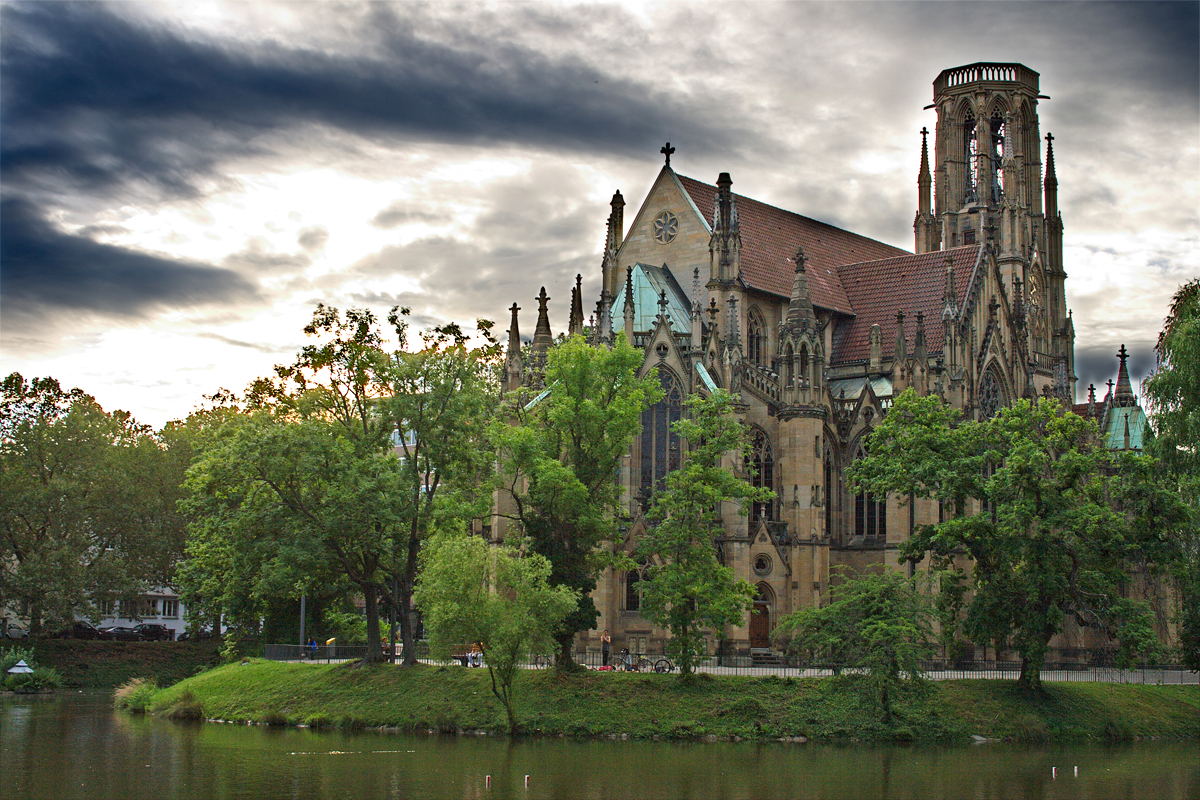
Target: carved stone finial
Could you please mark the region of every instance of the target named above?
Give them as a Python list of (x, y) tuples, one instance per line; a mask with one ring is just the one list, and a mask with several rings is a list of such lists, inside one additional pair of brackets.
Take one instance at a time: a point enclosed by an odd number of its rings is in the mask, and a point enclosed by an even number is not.
[(806, 272), (806, 262), (807, 260), (802, 246), (798, 245), (793, 258), (795, 270), (797, 272)]

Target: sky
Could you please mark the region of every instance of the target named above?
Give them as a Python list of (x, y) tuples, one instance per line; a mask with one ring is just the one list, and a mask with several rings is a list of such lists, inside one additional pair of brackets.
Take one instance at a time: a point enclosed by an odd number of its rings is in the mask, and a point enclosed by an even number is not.
[(1040, 131), (1053, 133), (1080, 393), (1115, 376), (1117, 347), (1128, 346), (1135, 381), (1153, 367), (1152, 348), (1174, 289), (1200, 271), (1200, 3), (889, 2), (499, 3), (3, 3), (0, 9), (0, 369), (59, 379), (154, 426), (185, 415), (222, 386), (236, 391), (297, 353), (315, 304), (370, 308), (383, 318), (393, 305), (411, 306), (415, 327), (486, 317), (506, 328), (510, 303), (522, 305), (522, 329), (532, 333), (539, 287), (548, 288), (553, 329), (566, 328), (573, 277), (582, 273), (586, 309), (596, 301), (609, 198), (622, 190), (630, 219), (661, 167), (663, 141), (676, 147), (672, 167), (708, 183), (730, 171), (735, 192), (911, 250), (921, 127), (933, 127), (932, 82), (941, 70), (979, 61), (1020, 62), (1041, 73)]

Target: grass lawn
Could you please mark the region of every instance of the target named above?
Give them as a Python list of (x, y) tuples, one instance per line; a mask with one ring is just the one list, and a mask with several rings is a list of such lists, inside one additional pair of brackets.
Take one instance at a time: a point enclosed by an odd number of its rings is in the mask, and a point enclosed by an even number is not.
[[(515, 705), (523, 734), (589, 737), (621, 735), (642, 739), (739, 738), (765, 740), (802, 736), (815, 741), (968, 741), (972, 735), (1027, 741), (1110, 741), (1153, 737), (1179, 739), (1200, 738), (1200, 686), (1140, 686), (1094, 683), (1047, 684), (1044, 693), (1025, 693), (1011, 681), (973, 680), (930, 683), (910, 689), (895, 704), (895, 718), (887, 725), (862, 683), (853, 677), (796, 679), (772, 677), (702, 676), (687, 684), (670, 675), (586, 672), (561, 676), (552, 671), (526, 671), (518, 679)], [(415, 667), (293, 664), (254, 660), (216, 668), (157, 691), (141, 691), (132, 706), (156, 713), (186, 717), (354, 728), (381, 727), (415, 730), (504, 732), (504, 711), (491, 692), (487, 670), (426, 666)]]

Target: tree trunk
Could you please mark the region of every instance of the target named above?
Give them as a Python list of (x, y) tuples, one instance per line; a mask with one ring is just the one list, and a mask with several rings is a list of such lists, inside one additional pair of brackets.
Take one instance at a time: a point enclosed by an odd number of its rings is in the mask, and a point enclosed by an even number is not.
[(417, 567), (418, 545), (410, 541), (409, 554), (403, 575), (399, 582), (399, 616), (401, 620), (401, 635), (403, 654), (402, 666), (415, 666), (417, 662), (416, 614), (412, 603)]
[(365, 605), (367, 633), (367, 651), (363, 659), (364, 663), (371, 664), (376, 662), (381, 654), (381, 642), (379, 634), (378, 587), (374, 582), (363, 582), (362, 587)]
[(573, 658), (574, 632), (566, 632), (555, 637), (558, 647), (558, 651), (555, 657), (555, 665), (557, 670), (561, 672), (574, 671), (578, 666)]

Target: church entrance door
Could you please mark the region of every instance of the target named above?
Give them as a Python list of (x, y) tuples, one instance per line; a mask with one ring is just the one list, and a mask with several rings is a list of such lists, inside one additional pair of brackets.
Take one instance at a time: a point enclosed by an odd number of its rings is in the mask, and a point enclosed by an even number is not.
[(751, 648), (770, 648), (770, 622), (769, 605), (762, 601), (756, 601), (751, 614), (749, 635)]

